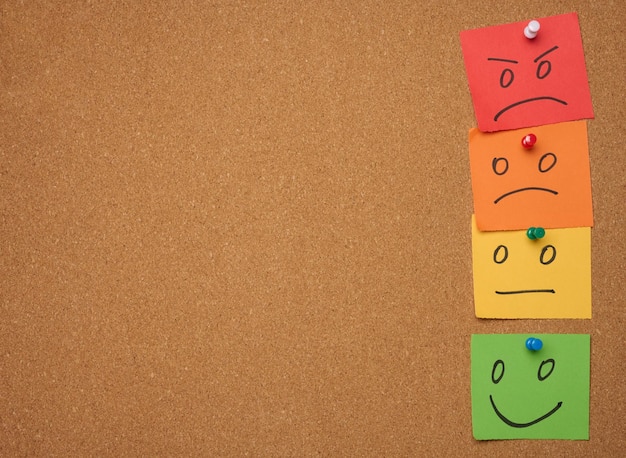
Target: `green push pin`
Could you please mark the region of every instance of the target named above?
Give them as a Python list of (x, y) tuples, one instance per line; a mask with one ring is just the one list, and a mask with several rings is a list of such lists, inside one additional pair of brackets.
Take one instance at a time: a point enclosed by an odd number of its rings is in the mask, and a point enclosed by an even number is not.
[(531, 227), (527, 230), (526, 234), (529, 239), (534, 240), (543, 238), (545, 235), (545, 229), (540, 227)]

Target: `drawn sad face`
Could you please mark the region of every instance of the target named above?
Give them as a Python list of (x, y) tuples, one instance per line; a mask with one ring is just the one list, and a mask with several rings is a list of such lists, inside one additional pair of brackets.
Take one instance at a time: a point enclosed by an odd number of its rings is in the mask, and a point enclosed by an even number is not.
[(531, 131), (537, 136), (537, 142), (532, 149), (525, 149), (521, 144), (521, 139), (532, 129), (522, 129), (485, 134), (476, 129), (472, 129), (469, 136), (470, 150), (470, 164), (474, 202), (474, 209), (479, 229), (485, 231), (526, 229), (533, 226), (548, 228), (593, 226), (590, 172), (586, 124), (583, 120), (535, 127)]
[(535, 39), (529, 40), (522, 33), (527, 22), (516, 23), (461, 32), (461, 40), (468, 79), (480, 130), (488, 132), (589, 118), (593, 115), (578, 21), (575, 13), (540, 19), (541, 29)]
[(524, 344), (528, 335), (518, 334), (472, 335), (472, 411), (474, 435), (478, 439), (544, 438), (588, 439), (589, 393), (589, 335), (554, 334), (534, 335), (543, 341), (544, 347), (536, 352), (529, 351)]
[(473, 217), (472, 224), (472, 237), (475, 316), (485, 318), (591, 318), (591, 268), (590, 227), (549, 229), (541, 240), (529, 240), (524, 231), (483, 232), (478, 230)]

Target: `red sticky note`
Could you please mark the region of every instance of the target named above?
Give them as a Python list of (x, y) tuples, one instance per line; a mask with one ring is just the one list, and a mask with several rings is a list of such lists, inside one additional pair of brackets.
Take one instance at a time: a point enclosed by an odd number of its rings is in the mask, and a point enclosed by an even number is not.
[(594, 118), (577, 13), (538, 18), (541, 28), (534, 39), (527, 39), (523, 31), (530, 21), (525, 21), (478, 29), (463, 31), (460, 35), (465, 65), (478, 126), (481, 131), (490, 132), (576, 120)]
[[(531, 227), (556, 228), (593, 226), (591, 181), (586, 121), (572, 121), (561, 123), (485, 134), (477, 129), (471, 129), (469, 133), (469, 148), (474, 207), (478, 229), (484, 231), (519, 230)], [(533, 132), (538, 139), (531, 149), (523, 148), (521, 138)]]

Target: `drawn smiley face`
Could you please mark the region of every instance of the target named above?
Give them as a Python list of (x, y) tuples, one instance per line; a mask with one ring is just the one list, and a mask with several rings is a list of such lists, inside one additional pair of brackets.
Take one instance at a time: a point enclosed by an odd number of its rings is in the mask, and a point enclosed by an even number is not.
[[(558, 401), (550, 410), (535, 417), (530, 420), (526, 419), (522, 422), (513, 420), (504, 414), (497, 406), (493, 395), (489, 394), (489, 399), (494, 412), (506, 425), (517, 428), (526, 428), (545, 420), (557, 412), (563, 405), (563, 401)], [(541, 382), (545, 381), (553, 372), (555, 368), (556, 362), (553, 358), (549, 358), (540, 362), (537, 374), (537, 380)], [(494, 362), (491, 374), (491, 380), (494, 385), (500, 384), (505, 373), (505, 364), (502, 359), (498, 359)]]
[(470, 89), (480, 130), (487, 132), (512, 129), (594, 117), (593, 114), (578, 20), (576, 13), (538, 19), (542, 27), (536, 38), (531, 40), (524, 37), (523, 30), (529, 21), (465, 31), (461, 33), (461, 41)]
[(533, 335), (542, 339), (544, 346), (540, 351), (532, 352), (523, 345), (528, 335), (518, 334), (472, 335), (471, 350), (472, 416), (474, 435), (478, 439), (512, 439), (516, 438), (555, 439), (588, 439), (589, 405), (589, 370), (590, 340), (588, 335), (553, 334)]
[(537, 143), (530, 149), (524, 149), (520, 140), (530, 132), (528, 128), (487, 134), (473, 128), (469, 134), (469, 148), (474, 206), (478, 227), (484, 231), (526, 229), (537, 224), (547, 228), (593, 226), (590, 170), (586, 124), (583, 120), (535, 127), (531, 131), (537, 136)]
[(508, 231), (486, 232), (479, 231), (472, 217), (472, 239), (475, 316), (483, 318), (591, 318), (591, 232), (589, 227), (557, 229), (549, 229), (541, 240), (530, 240), (524, 231)]

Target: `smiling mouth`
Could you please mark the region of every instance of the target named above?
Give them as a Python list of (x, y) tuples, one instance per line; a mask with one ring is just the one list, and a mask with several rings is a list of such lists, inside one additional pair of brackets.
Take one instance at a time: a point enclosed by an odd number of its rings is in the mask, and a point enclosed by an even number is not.
[(502, 115), (507, 111), (513, 108), (526, 103), (543, 100), (548, 100), (553, 101), (559, 103), (563, 105), (569, 105), (565, 101), (554, 97), (546, 96), (531, 98), (519, 101), (507, 106), (499, 111), (494, 117), (494, 121), (498, 121), (498, 118)]
[(504, 291), (500, 291), (496, 290), (495, 292), (496, 294), (507, 295), (515, 294), (536, 293), (548, 293), (555, 294), (555, 290), (553, 289), (532, 289), (528, 290), (518, 290)]
[(504, 198), (517, 193), (527, 191), (539, 191), (546, 192), (550, 193), (554, 195), (558, 195), (558, 192), (554, 190), (548, 188), (536, 187), (526, 187), (524, 188), (520, 188), (503, 194), (495, 200), (494, 199), (494, 204), (496, 204)]
[(558, 402), (554, 408), (545, 414), (529, 422), (525, 423), (520, 423), (514, 422), (510, 420), (500, 412), (495, 403), (493, 399), (492, 395), (489, 396), (494, 411), (499, 418), (505, 423), (510, 426), (518, 428), (522, 428), (531, 426), (549, 417), (559, 410), (562, 405), (562, 401)]

